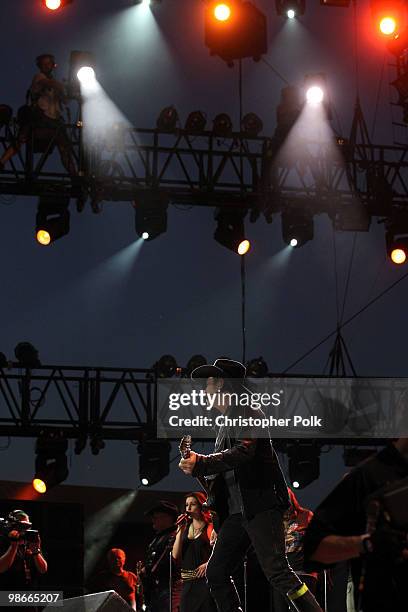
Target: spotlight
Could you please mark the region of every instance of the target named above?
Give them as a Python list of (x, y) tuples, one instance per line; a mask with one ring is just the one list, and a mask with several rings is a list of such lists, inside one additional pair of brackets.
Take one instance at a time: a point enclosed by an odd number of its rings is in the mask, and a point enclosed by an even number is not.
[(293, 247), (301, 247), (309, 241), (313, 239), (314, 233), (313, 215), (307, 210), (292, 209), (282, 211), (282, 235), (285, 243)]
[(325, 93), (327, 89), (325, 75), (321, 73), (306, 75), (304, 84), (306, 93), (306, 101), (311, 105), (315, 106), (320, 105), (323, 101), (325, 97)]
[(297, 16), (305, 14), (305, 0), (275, 0), (276, 9), (278, 16), (285, 16), (291, 19), (295, 18)]
[(259, 357), (251, 360), (246, 367), (246, 372), (248, 377), (253, 378), (261, 378), (265, 377), (268, 373), (268, 367), (263, 357)]
[(35, 474), (32, 483), (35, 490), (42, 494), (48, 490), (64, 481), (68, 475), (68, 466), (66, 454), (68, 447), (68, 443), (62, 432), (56, 430), (54, 431), (47, 431), (39, 436), (36, 443), (36, 447)]
[(43, 3), (44, 7), (51, 11), (56, 11), (61, 8), (63, 8), (73, 2), (73, 0), (43, 0)]
[(401, 236), (395, 235), (392, 231), (388, 231), (386, 235), (387, 253), (392, 262), (397, 265), (401, 265), (405, 263), (408, 255), (408, 236)]
[(243, 118), (241, 124), (241, 131), (245, 136), (250, 137), (256, 137), (262, 131), (263, 127), (263, 123), (261, 119), (257, 115), (253, 113), (247, 113)]
[(86, 86), (95, 81), (95, 60), (92, 53), (84, 51), (71, 51), (70, 57), (68, 83), (68, 96), (72, 98), (79, 98), (81, 93), (80, 84)]
[(139, 459), (139, 475), (141, 482), (144, 486), (150, 486), (157, 483), (169, 474), (169, 458), (171, 447), (170, 442), (159, 440), (147, 440), (142, 442), (138, 445)]
[(213, 122), (213, 132), (214, 136), (227, 137), (231, 135), (233, 127), (232, 122), (229, 116), (225, 113), (221, 113), (216, 116)]
[(135, 230), (138, 236), (142, 237), (146, 241), (151, 241), (167, 231), (167, 216), (168, 200), (166, 194), (146, 193), (142, 193), (138, 196), (138, 200), (133, 205), (135, 212)]
[(176, 109), (172, 106), (170, 106), (165, 108), (161, 111), (156, 124), (158, 129), (162, 131), (168, 132), (172, 132), (176, 129), (177, 123), (179, 118)]
[(395, 33), (397, 27), (397, 23), (395, 19), (394, 18), (390, 16), (386, 16), (381, 19), (379, 24), (379, 28), (381, 33), (386, 36), (389, 36)]
[(78, 70), (77, 75), (78, 80), (83, 84), (89, 84), (95, 80), (95, 72), (93, 68), (89, 66), (83, 66)]
[(217, 21), (224, 22), (230, 19), (232, 11), (231, 6), (231, 5), (226, 3), (220, 2), (216, 2), (213, 7), (212, 9), (214, 17)]
[(245, 238), (244, 221), (245, 212), (232, 212), (219, 209), (216, 215), (217, 226), (214, 235), (216, 242), (240, 255), (245, 255), (250, 249), (250, 242)]
[(68, 210), (69, 198), (59, 198), (44, 196), (40, 196), (36, 218), (36, 239), (39, 244), (46, 246), (68, 234), (70, 229), (70, 214)]
[(192, 371), (198, 367), (199, 367), (206, 364), (207, 362), (206, 358), (203, 356), (198, 354), (191, 357), (187, 364), (186, 369), (185, 371), (187, 376), (189, 377)]
[(170, 355), (163, 355), (156, 363), (154, 366), (158, 378), (169, 378), (173, 377), (176, 373), (178, 368), (176, 359)]
[(199, 111), (195, 111), (190, 113), (186, 121), (185, 128), (188, 132), (198, 133), (204, 131), (206, 126), (206, 116), (203, 112)]
[(293, 488), (303, 488), (307, 486), (313, 481), (318, 479), (320, 474), (320, 448), (311, 443), (302, 442), (289, 447), (288, 449), (289, 465), (289, 475)]
[(210, 0), (205, 11), (205, 44), (210, 49), (210, 54), (219, 56), (231, 67), (234, 59), (242, 59), (246, 57), (253, 57), (257, 62), (267, 50), (266, 16), (250, 2), (239, 0), (231, 0), (227, 2), (217, 2)]
[(38, 350), (29, 342), (20, 342), (15, 346), (14, 353), (16, 358), (19, 366), (29, 368), (36, 368), (41, 366)]
[(12, 118), (12, 114), (13, 112), (11, 107), (5, 104), (0, 104), (0, 128), (9, 124)]

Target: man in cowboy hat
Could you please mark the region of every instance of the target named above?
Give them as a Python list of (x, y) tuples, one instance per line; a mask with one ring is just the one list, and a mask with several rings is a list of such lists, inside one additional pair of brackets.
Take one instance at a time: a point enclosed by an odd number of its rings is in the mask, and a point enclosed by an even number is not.
[[(180, 460), (179, 467), (184, 473), (196, 476), (212, 476), (212, 491), (221, 526), (219, 530), (217, 541), (207, 567), (206, 577), (219, 612), (239, 612), (241, 608), (239, 599), (230, 579), (242, 561), (246, 551), (252, 543), (261, 566), (268, 580), (278, 591), (287, 596), (298, 612), (321, 612), (321, 608), (307, 588), (289, 566), (285, 553), (283, 514), (289, 505), (286, 483), (270, 439), (254, 439), (248, 430), (234, 431), (222, 425), (218, 431), (213, 455), (201, 455), (192, 451), (189, 458)], [(220, 413), (240, 415), (243, 410), (246, 417), (253, 409), (231, 404), (232, 393), (249, 392), (244, 383), (247, 369), (239, 362), (224, 358), (216, 360), (213, 365), (203, 365), (192, 371), (191, 378), (206, 380), (206, 392), (220, 398), (215, 407)]]
[[(152, 526), (156, 534), (146, 550), (145, 565), (142, 573), (143, 581), (143, 590), (148, 612), (168, 612), (170, 603), (169, 583), (170, 573), (170, 554), (174, 544), (176, 528), (175, 524), (179, 511), (176, 505), (166, 500), (161, 500), (147, 511), (146, 515), (151, 519)], [(175, 563), (172, 567), (172, 609), (177, 612), (180, 598), (181, 586)]]

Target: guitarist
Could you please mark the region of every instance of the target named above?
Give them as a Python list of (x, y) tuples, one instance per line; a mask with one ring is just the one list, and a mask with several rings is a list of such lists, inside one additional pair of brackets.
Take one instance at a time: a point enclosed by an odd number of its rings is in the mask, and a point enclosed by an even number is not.
[[(298, 612), (322, 612), (314, 597), (290, 567), (285, 554), (285, 543), (283, 523), (283, 515), (289, 504), (286, 484), (270, 439), (252, 439), (250, 431), (235, 431), (223, 426), (218, 429), (214, 454), (202, 455), (191, 451), (190, 456), (180, 461), (179, 466), (184, 473), (195, 476), (214, 476), (212, 491), (215, 497), (215, 507), (221, 523), (216, 544), (207, 566), (206, 577), (219, 612), (241, 612), (239, 598), (229, 578), (242, 563), (246, 550), (252, 544), (265, 575), (272, 586), (288, 598)], [(230, 393), (250, 392), (244, 387), (246, 368), (241, 363), (227, 359), (217, 359), (213, 365), (206, 365), (196, 368), (191, 375), (193, 379), (206, 379), (206, 394), (217, 394), (219, 401), (215, 406), (216, 410), (226, 415), (263, 417), (263, 412), (230, 404)]]

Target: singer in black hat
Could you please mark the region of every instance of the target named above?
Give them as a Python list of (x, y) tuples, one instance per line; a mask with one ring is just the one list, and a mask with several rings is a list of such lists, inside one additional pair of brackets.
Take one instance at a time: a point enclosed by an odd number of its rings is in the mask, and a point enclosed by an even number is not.
[[(261, 566), (269, 582), (288, 599), (298, 612), (323, 612), (307, 587), (291, 569), (285, 554), (283, 515), (289, 504), (286, 483), (270, 439), (253, 438), (250, 431), (235, 430), (222, 426), (218, 429), (214, 453), (207, 455), (198, 454), (192, 451), (189, 458), (181, 460), (179, 466), (184, 473), (202, 477), (210, 477), (211, 487), (215, 508), (219, 516), (221, 525), (213, 552), (207, 566), (206, 577), (219, 612), (238, 612), (242, 610), (239, 599), (230, 577), (239, 567), (250, 544), (254, 547)], [(233, 404), (231, 391), (251, 393), (245, 386), (246, 367), (239, 362), (222, 358), (213, 363), (196, 368), (191, 375), (193, 379), (204, 379), (207, 394), (215, 395), (220, 398), (214, 406), (220, 413), (248, 416), (250, 411), (257, 412), (256, 416), (264, 416), (262, 411), (255, 411), (251, 408)]]

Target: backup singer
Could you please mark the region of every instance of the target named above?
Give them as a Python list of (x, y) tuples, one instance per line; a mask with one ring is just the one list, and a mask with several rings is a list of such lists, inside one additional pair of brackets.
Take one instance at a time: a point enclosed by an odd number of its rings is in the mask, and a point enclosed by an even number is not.
[(214, 535), (210, 512), (203, 511), (203, 505), (206, 500), (205, 496), (201, 491), (188, 494), (185, 500), (186, 515), (181, 515), (177, 522), (181, 521), (176, 536), (173, 548), (173, 557), (181, 567), (181, 577), (183, 582), (180, 612), (216, 612), (216, 606), (205, 580), (205, 574), (207, 563), (212, 551), (211, 541)]
[[(229, 578), (242, 562), (246, 549), (252, 544), (264, 573), (271, 584), (291, 601), (299, 612), (321, 612), (321, 608), (307, 587), (292, 570), (286, 558), (283, 522), (283, 514), (288, 507), (288, 496), (286, 484), (270, 439), (252, 439), (250, 430), (220, 427), (217, 433), (214, 454), (203, 455), (192, 452), (189, 458), (181, 460), (179, 466), (184, 473), (196, 476), (214, 476), (212, 488), (215, 496), (215, 508), (220, 518), (221, 526), (213, 552), (207, 566), (206, 576), (219, 612), (237, 612), (241, 610), (239, 598)], [(246, 370), (241, 363), (227, 359), (219, 359), (212, 365), (199, 366), (192, 373), (192, 379), (207, 379), (206, 392), (212, 394), (224, 391), (221, 402), (215, 406), (218, 411), (225, 414), (244, 412), (264, 417), (263, 412), (230, 404), (228, 397), (229, 392), (242, 391)]]

